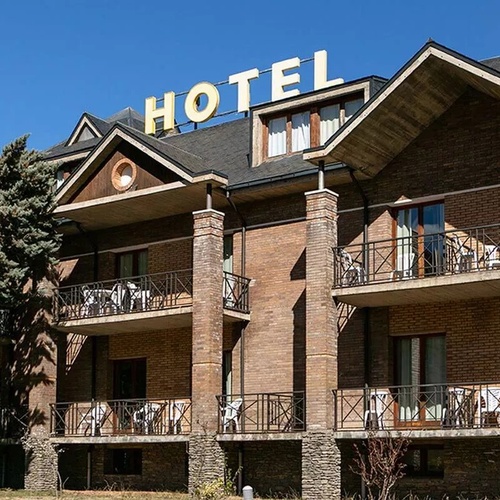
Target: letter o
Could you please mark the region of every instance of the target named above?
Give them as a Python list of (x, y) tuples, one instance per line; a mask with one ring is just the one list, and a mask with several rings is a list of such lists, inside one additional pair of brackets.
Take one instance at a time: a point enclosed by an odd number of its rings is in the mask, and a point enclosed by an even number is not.
[[(200, 82), (191, 88), (185, 99), (185, 113), (189, 120), (198, 123), (204, 122), (212, 118), (216, 114), (220, 100), (220, 96), (216, 87), (212, 84), (208, 82)], [(197, 101), (204, 93), (207, 97), (208, 101), (206, 107), (201, 110), (198, 108)]]

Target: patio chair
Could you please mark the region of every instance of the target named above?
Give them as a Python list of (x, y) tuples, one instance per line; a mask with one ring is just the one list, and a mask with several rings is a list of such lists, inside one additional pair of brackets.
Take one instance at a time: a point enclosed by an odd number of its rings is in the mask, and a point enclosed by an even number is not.
[(361, 264), (353, 259), (350, 253), (344, 249), (340, 249), (339, 253), (341, 265), (341, 285), (354, 285), (364, 283), (365, 279), (365, 271)]
[(183, 411), (185, 403), (182, 401), (175, 401), (170, 404), (170, 409), (169, 424), (173, 434), (180, 434), (183, 432), (182, 425)]
[(365, 429), (373, 429), (375, 422), (377, 425), (376, 429), (381, 430), (385, 429), (384, 422), (384, 415), (387, 409), (389, 395), (389, 391), (385, 390), (374, 390), (369, 392), (368, 409), (365, 411), (364, 420)]
[(498, 255), (500, 250), (500, 247), (496, 245), (484, 245), (484, 263), (486, 268), (489, 269), (500, 268), (500, 259)]
[(100, 434), (100, 430), (105, 419), (106, 413), (106, 405), (103, 403), (97, 403), (92, 406), (84, 413), (82, 418), (77, 428), (83, 429), (84, 436), (90, 431), (90, 436), (96, 436)]
[(477, 254), (475, 250), (469, 247), (463, 243), (458, 235), (454, 234), (450, 238), (452, 248), (454, 256), (455, 266), (455, 273), (467, 272), (472, 270), (477, 269)]
[(223, 412), (223, 433), (228, 429), (230, 425), (234, 424), (237, 433), (239, 430), (239, 426), (240, 410), (243, 400), (240, 398), (226, 404), (222, 410)]
[(392, 279), (409, 279), (413, 277), (413, 266), (415, 258), (415, 253), (411, 252), (407, 252), (403, 253), (398, 253), (396, 260), (396, 267), (392, 274)]
[(144, 289), (140, 286), (135, 283), (128, 281), (126, 284), (126, 288), (130, 295), (130, 309), (142, 310), (143, 311), (147, 309), (151, 295), (151, 289)]
[(477, 406), (478, 410), (479, 424), (480, 427), (485, 427), (492, 426), (496, 427), (500, 425), (500, 387), (487, 387), (480, 390), (478, 394)]
[(146, 402), (143, 407), (133, 413), (132, 418), (134, 424), (134, 428), (138, 430), (147, 435), (153, 433), (155, 429), (155, 424), (157, 416), (163, 406), (159, 403), (151, 402)]

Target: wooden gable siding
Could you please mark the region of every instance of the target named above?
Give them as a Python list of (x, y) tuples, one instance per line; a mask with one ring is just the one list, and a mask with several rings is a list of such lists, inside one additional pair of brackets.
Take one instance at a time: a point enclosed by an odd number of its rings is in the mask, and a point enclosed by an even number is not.
[(135, 181), (128, 191), (134, 190), (138, 190), (161, 185), (178, 180), (178, 176), (173, 173), (163, 166), (160, 165), (143, 153), (126, 144), (121, 144), (103, 163), (77, 192), (72, 198), (70, 203), (88, 201), (94, 199), (115, 195), (120, 193), (113, 185), (111, 181), (112, 170), (116, 163), (125, 158), (129, 159), (137, 165), (137, 175)]

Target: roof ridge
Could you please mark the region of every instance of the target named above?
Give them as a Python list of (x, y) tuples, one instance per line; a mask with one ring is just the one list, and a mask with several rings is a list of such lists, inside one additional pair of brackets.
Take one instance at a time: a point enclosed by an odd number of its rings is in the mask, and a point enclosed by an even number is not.
[(152, 139), (160, 143), (161, 145), (170, 147), (177, 150), (196, 158), (200, 160), (204, 160), (204, 158), (196, 154), (169, 143), (162, 141), (151, 135), (146, 134), (137, 129), (134, 128), (120, 122), (116, 122), (116, 126), (122, 126), (136, 133), (140, 134), (148, 139)]

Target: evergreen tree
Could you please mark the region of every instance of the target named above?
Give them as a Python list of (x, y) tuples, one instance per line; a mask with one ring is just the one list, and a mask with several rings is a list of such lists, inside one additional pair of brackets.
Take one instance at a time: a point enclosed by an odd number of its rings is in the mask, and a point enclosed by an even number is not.
[(27, 150), (27, 136), (23, 136), (5, 147), (0, 158), (0, 305), (16, 307), (27, 300), (29, 295), (36, 294), (38, 283), (45, 278), (51, 280), (53, 267), (57, 260), (57, 255), (60, 245), (60, 237), (56, 231), (56, 223), (52, 216), (52, 212), (55, 207), (55, 166), (44, 161), (40, 153)]

